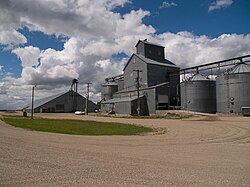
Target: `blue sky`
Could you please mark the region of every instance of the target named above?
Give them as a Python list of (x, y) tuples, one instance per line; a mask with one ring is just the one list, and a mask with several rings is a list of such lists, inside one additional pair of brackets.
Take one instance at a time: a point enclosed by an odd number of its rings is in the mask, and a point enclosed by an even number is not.
[[(188, 31), (196, 35), (205, 35), (211, 38), (220, 36), (221, 34), (226, 33), (248, 34), (250, 31), (250, 26), (249, 22), (250, 18), (250, 13), (249, 9), (250, 5), (250, 0), (238, 0), (234, 2), (228, 7), (222, 8), (209, 12), (208, 11), (208, 5), (215, 1), (207, 0), (191, 0), (193, 1), (182, 0), (169, 1), (157, 0), (151, 1), (135, 0), (123, 7), (119, 7), (114, 10), (119, 13), (124, 14), (128, 13), (132, 10), (141, 9), (150, 11), (151, 15), (144, 18), (143, 21), (146, 25), (151, 25), (156, 29), (156, 33), (159, 34), (165, 32), (169, 32), (176, 33), (182, 31)], [(58, 50), (62, 50), (64, 42), (67, 38), (63, 37), (56, 37), (56, 35), (47, 35), (39, 31), (31, 31), (26, 27), (18, 29), (27, 39), (27, 43), (21, 46), (27, 46), (32, 45), (44, 50), (48, 48), (52, 48)], [(12, 51), (4, 48), (7, 47), (2, 45), (0, 49), (0, 64), (4, 66), (5, 72), (13, 73), (13, 77), (20, 77), (22, 68), (20, 61), (15, 54), (10, 53)], [(177, 6), (162, 7), (163, 2), (173, 3)], [(3, 78), (7, 74), (1, 73), (0, 78)]]
[(120, 73), (129, 56), (135, 51), (134, 47), (138, 39), (147, 38), (151, 41), (165, 46), (166, 57), (181, 67), (194, 65), (246, 54), (250, 54), (250, 13), (249, 9), (250, 5), (249, 0), (156, 0), (152, 1), (146, 0), (124, 0), (82, 1), (70, 2), (48, 0), (45, 4), (42, 0), (33, 1), (27, 0), (8, 0), (0, 2), (0, 18), (1, 24), (0, 33), (0, 105), (6, 108), (16, 107), (15, 102), (8, 105), (7, 103), (17, 97), (19, 106), (27, 101), (31, 84), (40, 84), (41, 95), (50, 95), (50, 91), (54, 89), (59, 92), (65, 90), (72, 78), (77, 78), (82, 82), (92, 79), (96, 80), (96, 84), (93, 83), (92, 94), (97, 100), (100, 95), (100, 85), (104, 77), (115, 75)]
[[(47, 35), (42, 32), (38, 31), (31, 31), (26, 27), (18, 29), (20, 33), (21, 33), (27, 38), (27, 42), (23, 45), (21, 45), (22, 47), (27, 46), (35, 46), (41, 49), (42, 50), (44, 50), (48, 48), (52, 48), (56, 50), (61, 50), (63, 49), (63, 45), (66, 38), (61, 37), (57, 37), (54, 35)], [(12, 77), (13, 76), (17, 78), (20, 77), (22, 69), (20, 60), (16, 55), (12, 53), (10, 49), (6, 48), (3, 44), (0, 48), (0, 65), (4, 66), (4, 73), (0, 74), (0, 79), (5, 77), (7, 72), (12, 73)]]
[(127, 12), (128, 12), (132, 9), (136, 9), (141, 8), (145, 10), (149, 10), (151, 12), (151, 16), (145, 18), (144, 23), (152, 25), (157, 29), (157, 33), (167, 32), (171, 32), (188, 31), (193, 33), (197, 35), (206, 35), (212, 37), (217, 37), (224, 33), (230, 33), (245, 34), (249, 33), (250, 29), (250, 23), (249, 25), (250, 15), (249, 9), (250, 5), (250, 1), (246, 0), (238, 0), (233, 2), (230, 6), (212, 11), (208, 13), (208, 7), (210, 3), (215, 1), (207, 0), (185, 0), (165, 1), (166, 2), (173, 2), (177, 5), (166, 8), (158, 8), (165, 2), (161, 0), (147, 1), (138, 1), (134, 1), (129, 7), (129, 5), (116, 11)]

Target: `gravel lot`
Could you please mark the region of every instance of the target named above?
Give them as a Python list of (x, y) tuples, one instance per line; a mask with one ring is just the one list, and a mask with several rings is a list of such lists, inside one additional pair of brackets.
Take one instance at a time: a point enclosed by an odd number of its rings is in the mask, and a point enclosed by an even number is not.
[(13, 127), (5, 124), (0, 120), (0, 186), (109, 186), (224, 186), (229, 186), (236, 187), (243, 186), (250, 186), (250, 118), (242, 117), (201, 117), (182, 120), (148, 119), (128, 119), (88, 116), (76, 116), (73, 114), (36, 114), (36, 116), (51, 118), (60, 118), (119, 122), (137, 124), (157, 128), (165, 134), (150, 134), (143, 136), (83, 136), (56, 134), (32, 131)]

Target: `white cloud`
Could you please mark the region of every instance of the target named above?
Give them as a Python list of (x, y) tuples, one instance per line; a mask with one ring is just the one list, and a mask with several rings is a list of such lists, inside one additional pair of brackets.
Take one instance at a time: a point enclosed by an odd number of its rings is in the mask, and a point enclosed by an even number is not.
[(155, 39), (156, 42), (160, 43), (165, 46), (166, 57), (171, 60), (178, 65), (182, 67), (188, 67), (197, 65), (207, 63), (214, 61), (221, 60), (238, 56), (245, 55), (250, 53), (250, 34), (245, 35), (229, 34), (223, 34), (216, 38), (209, 38), (206, 36), (196, 36), (189, 32), (180, 32), (176, 34), (172, 33), (165, 33), (158, 35)]
[(17, 48), (11, 51), (15, 54), (20, 58), (22, 65), (23, 68), (30, 67), (31, 67), (37, 64), (38, 63), (37, 61), (39, 57), (40, 53), (40, 49), (36, 47), (30, 46), (22, 48)]
[(209, 5), (208, 12), (210, 12), (217, 9), (225, 8), (230, 6), (233, 2), (232, 0), (215, 0), (217, 1), (213, 2)]
[(88, 38), (86, 39), (108, 38), (112, 37), (117, 29), (117, 21), (121, 19), (121, 15), (119, 13), (115, 13), (110, 10), (118, 6), (123, 6), (131, 1), (125, 0), (117, 0), (113, 1), (109, 0), (98, 0), (94, 1), (88, 0), (76, 0), (72, 1), (56, 0), (37, 1), (29, 0), (7, 0), (0, 3), (1, 10), (0, 11), (0, 19), (4, 26), (1, 30), (9, 31), (11, 29), (16, 29), (25, 26), (32, 30), (36, 30), (41, 31), (47, 34), (65, 35), (69, 37)]
[(161, 8), (168, 8), (173, 7), (178, 5), (172, 1), (168, 2), (164, 1), (160, 7)]
[(23, 44), (27, 42), (27, 41), (26, 37), (16, 30), (17, 28), (21, 27), (21, 25), (20, 18), (13, 12), (9, 9), (11, 6), (11, 2), (9, 1), (1, 1), (0, 4), (0, 44), (8, 46), (18, 45), (19, 44)]
[(15, 31), (17, 30), (11, 29), (7, 30), (5, 30), (1, 31), (0, 29), (0, 43), (4, 45), (14, 45), (23, 44), (27, 42), (27, 41), (26, 37), (21, 34), (22, 33)]
[(0, 72), (3, 70), (4, 66), (0, 65)]

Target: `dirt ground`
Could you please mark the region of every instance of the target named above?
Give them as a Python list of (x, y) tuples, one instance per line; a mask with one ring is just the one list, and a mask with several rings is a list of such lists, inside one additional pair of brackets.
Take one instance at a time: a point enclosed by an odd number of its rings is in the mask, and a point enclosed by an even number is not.
[(60, 118), (102, 121), (107, 121), (137, 124), (155, 128), (164, 133), (152, 134), (141, 136), (84, 136), (68, 135), (39, 132), (12, 127), (0, 121), (0, 186), (114, 186), (224, 186), (238, 187), (241, 186), (250, 186), (250, 118), (244, 117), (224, 117), (210, 116), (191, 118), (183, 120), (149, 119), (128, 119), (88, 116), (76, 116), (73, 114), (35, 114), (35, 116), (51, 118)]

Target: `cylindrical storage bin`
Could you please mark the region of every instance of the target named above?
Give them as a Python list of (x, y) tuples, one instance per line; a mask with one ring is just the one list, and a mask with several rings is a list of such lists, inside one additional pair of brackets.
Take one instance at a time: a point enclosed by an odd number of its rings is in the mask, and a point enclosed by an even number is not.
[(250, 107), (250, 66), (246, 64), (238, 64), (230, 71), (225, 74), (218, 77), (217, 78), (216, 82), (217, 98), (217, 112), (220, 113), (241, 113), (242, 111), (242, 107)]
[(107, 83), (102, 85), (103, 88), (102, 93), (102, 99), (106, 101), (112, 99), (114, 93), (118, 91), (118, 86), (116, 82), (109, 82)]
[(190, 80), (182, 82), (180, 85), (181, 89), (181, 103), (182, 109), (196, 112), (209, 113), (216, 113), (216, 88), (215, 81), (209, 79), (199, 74), (195, 74)]

